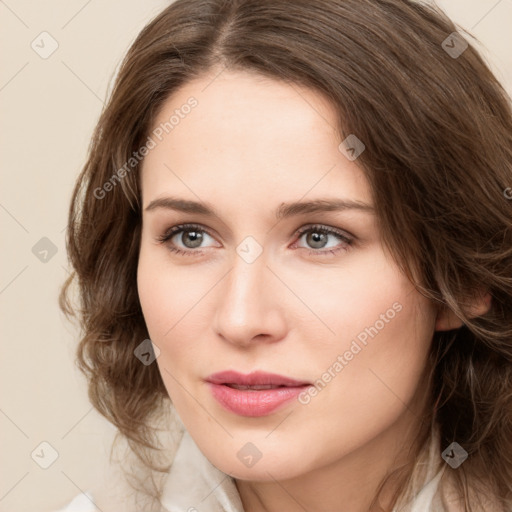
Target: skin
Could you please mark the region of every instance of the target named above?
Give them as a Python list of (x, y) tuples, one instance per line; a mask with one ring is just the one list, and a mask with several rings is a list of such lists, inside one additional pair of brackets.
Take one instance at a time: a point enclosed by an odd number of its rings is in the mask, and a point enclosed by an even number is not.
[[(284, 202), (322, 198), (342, 198), (373, 205), (371, 191), (361, 169), (338, 150), (341, 139), (335, 130), (336, 114), (327, 101), (316, 92), (246, 73), (225, 71), (215, 78), (215, 72), (185, 85), (165, 102), (154, 127), (165, 121), (193, 95), (199, 104), (145, 156), (142, 172), (143, 227), (138, 272), (138, 291), (150, 338), (161, 350), (157, 363), (174, 406), (199, 448), (216, 467), (234, 477), (246, 511), (335, 511), (366, 512), (380, 480), (406, 456), (407, 448), (416, 434), (427, 391), (424, 380), (429, 347), (435, 330), (457, 327), (460, 323), (447, 311), (440, 312), (412, 286), (383, 247), (375, 213), (356, 209), (295, 215), (276, 222), (275, 210)], [(311, 382), (320, 378), (359, 333), (376, 322), (396, 302), (403, 307), (306, 406), (294, 400), (284, 408), (265, 417), (247, 418), (226, 411), (212, 396), (204, 379), (214, 372), (231, 369), (244, 373), (261, 370)], [(170, 196), (210, 204), (219, 215), (211, 217), (161, 207), (145, 210), (151, 201)], [(323, 246), (306, 234), (296, 235), (298, 228), (314, 224), (335, 228), (354, 236), (350, 246), (329, 234)], [(163, 244), (157, 240), (170, 228), (181, 223), (195, 223), (207, 230), (198, 249), (184, 231)], [(250, 264), (236, 253), (239, 245), (251, 235), (264, 251)], [(249, 441), (263, 454), (255, 465), (246, 468), (236, 454)], [(168, 250), (172, 245), (191, 253), (179, 256)], [(334, 256), (326, 250), (341, 248)]]

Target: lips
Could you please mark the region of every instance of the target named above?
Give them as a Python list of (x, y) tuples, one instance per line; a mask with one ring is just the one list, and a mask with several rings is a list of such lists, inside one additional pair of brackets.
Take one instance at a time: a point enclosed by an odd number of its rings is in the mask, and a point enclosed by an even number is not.
[(244, 416), (253, 417), (268, 415), (283, 406), (303, 391), (310, 383), (293, 379), (281, 375), (257, 371), (246, 375), (233, 371), (225, 371), (210, 375), (206, 380), (214, 397), (224, 408), (233, 413)]

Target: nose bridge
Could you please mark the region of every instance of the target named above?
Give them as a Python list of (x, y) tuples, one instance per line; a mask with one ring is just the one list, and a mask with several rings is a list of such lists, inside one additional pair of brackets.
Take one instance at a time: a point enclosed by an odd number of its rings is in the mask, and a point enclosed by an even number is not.
[(262, 250), (256, 257), (250, 241), (246, 243), (242, 242), (237, 249), (238, 254), (234, 255), (232, 268), (226, 277), (220, 290), (215, 316), (215, 323), (214, 327), (219, 335), (233, 343), (244, 344), (249, 342), (258, 335), (264, 335), (268, 339), (281, 336), (284, 325), (284, 320), (278, 306), (279, 302), (276, 298), (276, 291), (271, 282), (273, 275), (267, 267), (267, 262)]
[(265, 257), (261, 256), (252, 262), (247, 262), (237, 254), (233, 262), (233, 267), (227, 278), (223, 295), (224, 296), (228, 314), (235, 323), (238, 321), (246, 323), (248, 313), (252, 312), (253, 316), (259, 313), (263, 305), (270, 303), (265, 296), (265, 286), (261, 286), (268, 281), (268, 275), (269, 271), (266, 265)]

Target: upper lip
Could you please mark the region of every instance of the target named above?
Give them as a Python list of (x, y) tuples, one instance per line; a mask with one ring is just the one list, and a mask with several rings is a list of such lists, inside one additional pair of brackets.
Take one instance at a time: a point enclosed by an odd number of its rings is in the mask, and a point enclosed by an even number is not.
[(285, 376), (261, 371), (256, 371), (246, 375), (230, 370), (215, 373), (206, 378), (206, 381), (215, 384), (232, 384), (246, 386), (268, 385), (294, 387), (308, 385), (308, 382), (296, 380)]

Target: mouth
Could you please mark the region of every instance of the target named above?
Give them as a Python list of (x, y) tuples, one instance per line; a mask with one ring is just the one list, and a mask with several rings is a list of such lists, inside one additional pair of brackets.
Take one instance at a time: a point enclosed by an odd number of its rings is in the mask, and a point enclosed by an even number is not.
[(308, 382), (296, 380), (281, 375), (263, 372), (255, 372), (246, 375), (231, 371), (225, 371), (210, 375), (206, 380), (215, 399), (228, 411), (241, 416), (252, 417), (266, 416), (283, 407), (302, 392), (306, 387), (313, 385)]
[(234, 389), (243, 390), (250, 390), (254, 391), (271, 389), (275, 389), (284, 387), (288, 387), (286, 386), (274, 385), (254, 385), (252, 386), (235, 384), (231, 383), (224, 383), (223, 385), (230, 387)]
[(243, 374), (230, 370), (216, 373), (209, 376), (205, 381), (215, 384), (221, 384), (233, 387), (251, 389), (271, 389), (281, 387), (298, 387), (312, 384), (308, 382), (296, 380), (288, 377), (276, 374), (259, 371), (253, 372), (249, 374)]

